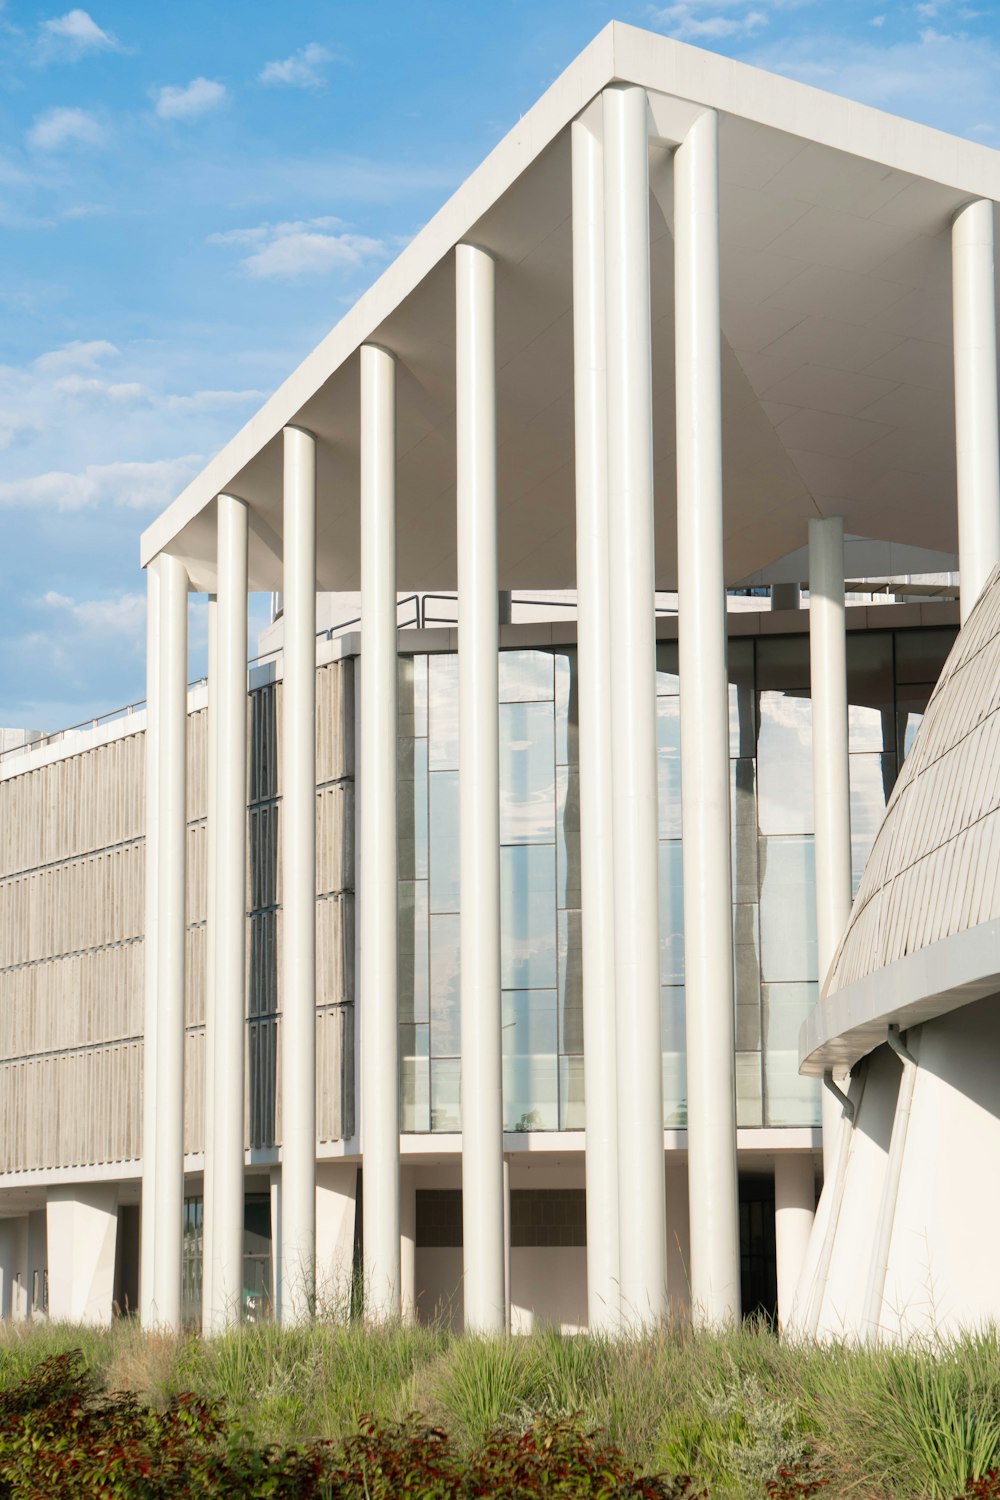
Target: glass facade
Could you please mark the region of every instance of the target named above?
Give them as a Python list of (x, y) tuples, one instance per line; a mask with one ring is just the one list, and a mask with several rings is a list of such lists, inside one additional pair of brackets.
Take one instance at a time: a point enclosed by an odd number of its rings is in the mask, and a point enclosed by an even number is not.
[[(817, 999), (817, 973), (808, 636), (775, 635), (729, 641), (729, 674), (737, 1104), (740, 1126), (800, 1126), (819, 1122), (818, 1084), (797, 1076), (797, 1037), (802, 1018)], [(502, 990), (504, 1116), (506, 1130), (576, 1130), (584, 1126), (577, 675), (573, 648), (502, 651), (499, 670)], [(460, 1129), (458, 678), (454, 653), (400, 658), (399, 781), (400, 1071), (402, 1129), (408, 1133)], [(857, 886), (898, 769), (956, 633), (952, 629), (852, 632), (848, 637), (853, 875)], [(662, 641), (657, 648), (657, 718), (661, 1020), (665, 1128), (680, 1128), (686, 1123), (683, 911), (677, 647)]]

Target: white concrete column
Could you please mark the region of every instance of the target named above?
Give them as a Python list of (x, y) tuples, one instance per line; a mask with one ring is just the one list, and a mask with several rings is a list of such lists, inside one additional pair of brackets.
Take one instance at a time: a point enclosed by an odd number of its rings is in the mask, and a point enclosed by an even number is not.
[(207, 601), (208, 670), (207, 678), (206, 831), (206, 955), (205, 980), (204, 1114), (203, 1222), (202, 1231), (202, 1329), (207, 1333), (215, 1331), (215, 1294), (216, 1256), (214, 1239), (217, 1217), (215, 1194), (216, 1016), (215, 985), (217, 961), (216, 874), (218, 758), (218, 595), (209, 594)]
[(158, 706), (158, 858), (156, 1084), (156, 1212), (152, 1322), (164, 1328), (179, 1329), (181, 1318), (181, 1278), (184, 1184), (184, 1094), (187, 778), (186, 755), (187, 727), (188, 575), (180, 560), (168, 554), (160, 554)]
[(270, 1168), (269, 1183), (272, 1272), (272, 1318), (279, 1323), (282, 1319), (281, 1306), (281, 1247), (282, 1243), (281, 1222), (281, 1170), (279, 1166)]
[(160, 558), (154, 559), (147, 568), (146, 713), (145, 748), (144, 967), (143, 1056), (143, 1143), (140, 1247), (140, 1319), (145, 1328), (155, 1324), (154, 1297), (154, 1264), (156, 1233), (156, 1043), (158, 982), (157, 945), (159, 846), (158, 757), (160, 589)]
[(215, 805), (217, 830), (214, 846), (215, 920), (214, 1051), (213, 1209), (216, 1222), (212, 1234), (215, 1263), (211, 1327), (215, 1329), (239, 1322), (242, 1316), (244, 1211), (244, 1091), (246, 950), (248, 508), (243, 501), (223, 493), (217, 500), (218, 619), (217, 688), (209, 704), (216, 717)]
[(503, 1143), (500, 970), (498, 623), (495, 391), (494, 261), (480, 248), (463, 244), (456, 247), (456, 375), (457, 529), (460, 786), (461, 1085), (463, 1141), (464, 1328), (471, 1332), (501, 1332), (505, 1326)]
[(366, 1316), (376, 1322), (400, 1316), (400, 1257), (397, 956), (397, 688), (395, 359), (389, 352), (370, 344), (361, 348), (361, 637), (362, 641), (360, 839), (364, 854), (360, 872), (362, 1109), (364, 1289)]
[[(818, 978), (821, 989), (845, 929), (852, 903), (851, 841), (843, 520), (837, 517), (809, 521), (809, 583), (810, 679), (812, 726)], [(830, 1090), (822, 1089), (824, 1179), (830, 1180), (837, 1157), (841, 1110)]]
[(351, 1316), (358, 1168), (352, 1163), (326, 1162), (318, 1165), (316, 1179), (316, 1238), (317, 1246), (316, 1287), (317, 1309), (320, 1316), (343, 1322)]
[(667, 1312), (659, 951), (654, 540), (647, 116), (646, 91), (635, 86), (611, 86), (603, 95), (605, 217), (607, 476), (607, 556), (611, 642), (611, 750), (612, 754), (614, 925), (619, 1186), (619, 1252), (621, 1317), (633, 1326), (657, 1323)]
[(614, 1331), (620, 1320), (618, 1196), (619, 1190), (615, 1006), (614, 889), (613, 880), (611, 702), (612, 665), (608, 567), (606, 354), (605, 347), (604, 178), (602, 143), (582, 120), (572, 124), (574, 359), (576, 470), (576, 549), (580, 736), (579, 743), (583, 996), (585, 1052), (588, 1325), (591, 1331)]
[(718, 121), (715, 111), (705, 111), (694, 123), (674, 158), (676, 398), (679, 658), (692, 1314), (697, 1323), (712, 1326), (734, 1321), (741, 1313), (735, 1103), (735, 1064), (729, 743), (725, 582), (724, 578), (719, 284)]
[(109, 1325), (112, 1321), (118, 1221), (117, 1183), (56, 1185), (48, 1189), (46, 1215), (49, 1316), (55, 1323)]
[(957, 481), (961, 618), (964, 623), (1000, 557), (1000, 458), (998, 454), (998, 402), (994, 231), (995, 207), (991, 200), (974, 200), (955, 215), (952, 230), (953, 308)]
[(283, 588), (284, 610), (282, 853), (283, 898), (282, 1005), (282, 1321), (299, 1323), (313, 1314), (315, 1286), (316, 1056), (315, 981), (316, 967), (316, 765), (315, 738), (316, 581), (316, 444), (313, 435), (297, 427), (284, 430), (284, 539)]
[(417, 1322), (416, 1283), (416, 1170), (411, 1167), (403, 1167), (400, 1176), (400, 1264), (401, 1316), (404, 1323), (411, 1324)]
[(779, 1330), (787, 1325), (791, 1316), (796, 1291), (805, 1261), (815, 1212), (815, 1169), (812, 1156), (808, 1153), (780, 1152), (775, 1155), (774, 1177), (776, 1262)]

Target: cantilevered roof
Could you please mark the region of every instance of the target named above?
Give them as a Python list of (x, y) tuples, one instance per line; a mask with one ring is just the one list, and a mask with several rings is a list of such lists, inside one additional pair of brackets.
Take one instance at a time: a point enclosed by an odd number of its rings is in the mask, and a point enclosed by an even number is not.
[(570, 123), (612, 80), (633, 82), (649, 89), (655, 140), (650, 144), (657, 587), (675, 587), (674, 381), (670, 150), (693, 104), (720, 110), (723, 370), (727, 579), (734, 584), (803, 546), (810, 516), (842, 515), (852, 536), (956, 553), (949, 228), (955, 211), (972, 198), (1000, 199), (1000, 153), (650, 33), (614, 23), (601, 32), (304, 362), (152, 525), (141, 540), (143, 564), (166, 547), (186, 560), (194, 588), (214, 587), (214, 499), (223, 489), (244, 497), (252, 508), (251, 587), (281, 587), (281, 428), (292, 422), (314, 430), (319, 440), (318, 586), (325, 590), (358, 588), (358, 348), (373, 339), (398, 354), (398, 587), (451, 589), (455, 586), (454, 245), (465, 238), (489, 249), (497, 259), (499, 538), (501, 587), (573, 587), (574, 551)]
[(998, 565), (955, 642), (899, 774), (865, 869), (850, 918), (819, 1002), (802, 1027), (800, 1042), (805, 1071), (816, 1072), (833, 1065), (849, 1066), (885, 1038), (887, 1024), (912, 1025), (1000, 990), (1000, 569)]

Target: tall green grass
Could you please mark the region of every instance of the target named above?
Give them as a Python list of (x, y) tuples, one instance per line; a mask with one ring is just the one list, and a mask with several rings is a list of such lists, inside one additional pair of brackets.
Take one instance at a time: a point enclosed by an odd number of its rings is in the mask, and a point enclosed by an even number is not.
[(40, 1323), (0, 1326), (0, 1389), (18, 1379), (41, 1358), (76, 1346), (109, 1389), (132, 1389), (159, 1403), (184, 1388), (225, 1401), (232, 1419), (260, 1444), (345, 1434), (363, 1413), (393, 1421), (415, 1411), (448, 1430), (456, 1444), (472, 1447), (500, 1423), (523, 1428), (534, 1411), (556, 1416), (579, 1413), (585, 1425), (603, 1428), (630, 1460), (653, 1472), (691, 1473), (715, 1500), (761, 1500), (778, 1469), (803, 1462), (818, 1464), (830, 1482), (823, 1494), (870, 1500), (949, 1500), (961, 1494), (967, 1480), (1000, 1465), (1000, 1338), (993, 1328), (946, 1343), (889, 1348), (843, 1344), (780, 1344), (766, 1325), (749, 1325), (721, 1334), (693, 1334), (685, 1325), (617, 1338), (564, 1336), (551, 1330), (511, 1339), (455, 1336), (441, 1327), (389, 1325), (368, 1330), (356, 1322), (321, 1322), (289, 1330), (266, 1324), (246, 1327), (213, 1339), (145, 1334), (131, 1321), (100, 1330)]

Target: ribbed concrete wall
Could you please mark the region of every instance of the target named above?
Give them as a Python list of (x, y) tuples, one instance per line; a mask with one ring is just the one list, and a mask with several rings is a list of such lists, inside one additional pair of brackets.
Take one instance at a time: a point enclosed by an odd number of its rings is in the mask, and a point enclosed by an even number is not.
[[(144, 863), (144, 736), (142, 730), (0, 781), (0, 1173), (135, 1161), (141, 1156)], [(322, 666), (317, 672), (317, 870), (319, 1138), (330, 1141), (353, 1131), (353, 664), (349, 661)], [(258, 686), (247, 699), (250, 792), (248, 853), (247, 1142), (261, 1149), (280, 1141), (280, 998), (277, 978), (281, 971), (280, 762), (281, 682)], [(187, 1012), (185, 1142), (187, 1152), (201, 1151), (204, 1141), (204, 1029), (207, 887), (205, 809), (207, 717), (204, 709), (189, 715)]]
[(888, 802), (825, 992), (832, 993), (922, 948), (1000, 916), (1000, 724), (1000, 570), (999, 566), (955, 642)]

